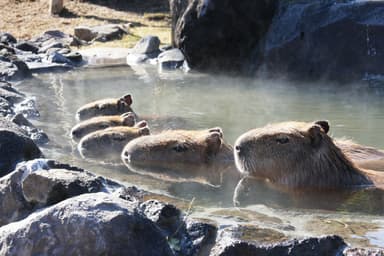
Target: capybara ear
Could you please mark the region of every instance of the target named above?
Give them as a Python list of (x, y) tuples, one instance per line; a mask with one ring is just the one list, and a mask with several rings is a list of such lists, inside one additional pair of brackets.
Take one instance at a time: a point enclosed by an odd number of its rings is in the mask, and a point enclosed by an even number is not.
[(130, 94), (126, 94), (128, 95), (124, 95), (124, 96), (120, 98), (129, 106), (131, 105), (133, 101), (132, 102), (132, 98)]
[(133, 126), (135, 125), (136, 120), (135, 116), (133, 112), (127, 112), (121, 115), (121, 116), (123, 119), (123, 125), (132, 127)]
[(147, 121), (143, 120), (138, 122), (134, 125), (134, 126), (138, 128), (143, 128), (148, 126), (148, 125)]
[(326, 134), (327, 133), (328, 133), (330, 128), (329, 123), (328, 121), (324, 120), (320, 121), (316, 121), (314, 122), (315, 124), (320, 126)]
[(124, 111), (125, 107), (126, 105), (127, 107), (127, 104), (123, 98), (119, 98), (121, 99), (118, 99), (116, 105), (117, 103), (117, 109), (120, 111)]
[(215, 132), (219, 133), (221, 138), (223, 137), (223, 132), (221, 128), (219, 127), (213, 127), (215, 128), (210, 128), (208, 131), (211, 133)]
[(207, 148), (207, 156), (209, 157), (217, 154), (220, 149), (222, 141), (222, 137), (221, 133), (217, 132), (210, 132), (206, 138)]
[(142, 135), (150, 135), (150, 131), (148, 126), (144, 126), (146, 127), (140, 127), (139, 130), (139, 134)]
[(308, 129), (308, 133), (311, 140), (312, 145), (317, 146), (320, 144), (323, 138), (321, 133), (323, 132), (322, 128), (318, 125), (313, 125)]

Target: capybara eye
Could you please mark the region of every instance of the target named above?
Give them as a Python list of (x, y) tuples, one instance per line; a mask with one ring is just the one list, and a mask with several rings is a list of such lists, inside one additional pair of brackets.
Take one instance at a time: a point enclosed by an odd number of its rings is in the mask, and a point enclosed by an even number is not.
[(285, 137), (281, 138), (277, 138), (276, 141), (277, 143), (281, 144), (285, 144), (289, 142), (289, 138)]
[(177, 152), (184, 152), (188, 150), (188, 147), (187, 146), (182, 144), (177, 144), (179, 145), (175, 145), (172, 149)]

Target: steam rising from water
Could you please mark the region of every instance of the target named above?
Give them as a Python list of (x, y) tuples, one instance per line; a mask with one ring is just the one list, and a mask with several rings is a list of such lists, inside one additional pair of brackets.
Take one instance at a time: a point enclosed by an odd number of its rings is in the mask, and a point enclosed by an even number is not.
[[(280, 80), (264, 80), (260, 79), (199, 74), (195, 73), (159, 76), (156, 69), (140, 69), (138, 74), (128, 68), (116, 68), (112, 69), (94, 69), (54, 75), (43, 75), (38, 78), (21, 84), (20, 88), (36, 97), (41, 116), (35, 124), (46, 132), (52, 140), (48, 146), (42, 150), (47, 157), (85, 168), (90, 171), (158, 192), (166, 193), (170, 183), (130, 173), (124, 166), (111, 166), (100, 163), (86, 162), (80, 158), (76, 150), (76, 145), (71, 140), (69, 135), (71, 127), (76, 123), (75, 114), (77, 108), (91, 101), (109, 97), (119, 97), (130, 92), (133, 99), (132, 109), (140, 115), (153, 116), (173, 116), (185, 118), (189, 126), (179, 128), (200, 129), (219, 126), (223, 128), (225, 140), (232, 144), (238, 136), (250, 129), (266, 125), (268, 123), (292, 120), (304, 121), (329, 120), (331, 124), (330, 132), (335, 137), (348, 137), (359, 143), (384, 149), (383, 130), (384, 124), (384, 86), (369, 87), (365, 82), (356, 85), (340, 86), (325, 83), (311, 84), (297, 84)], [(215, 206), (221, 202), (207, 191), (201, 195), (208, 204)], [(220, 198), (230, 206), (232, 202), (231, 193), (226, 193), (229, 198)], [(380, 239), (374, 243), (383, 245), (384, 241)], [(265, 194), (265, 201), (269, 201), (268, 194)]]

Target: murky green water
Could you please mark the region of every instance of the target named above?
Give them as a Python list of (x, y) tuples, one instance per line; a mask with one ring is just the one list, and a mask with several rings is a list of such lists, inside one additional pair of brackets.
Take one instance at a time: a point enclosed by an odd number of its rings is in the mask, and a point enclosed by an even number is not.
[[(36, 97), (41, 118), (33, 122), (50, 136), (51, 142), (43, 149), (47, 157), (70, 163), (128, 184), (133, 184), (146, 189), (190, 200), (196, 196), (194, 216), (214, 219), (221, 224), (250, 224), (270, 228), (289, 236), (298, 237), (309, 235), (340, 234), (353, 245), (372, 246), (384, 246), (384, 196), (373, 199), (364, 192), (331, 209), (323, 207), (328, 201), (310, 202), (310, 207), (296, 203), (302, 199), (298, 196), (287, 203), (283, 196), (277, 196), (267, 190), (263, 191), (262, 197), (255, 201), (255, 205), (251, 205), (241, 211), (232, 208), (232, 191), (214, 191), (200, 187), (196, 190), (189, 186), (181, 186), (132, 173), (123, 166), (91, 162), (81, 159), (76, 149), (76, 144), (69, 138), (69, 131), (76, 122), (75, 113), (77, 108), (91, 101), (107, 97), (117, 97), (130, 93), (133, 97), (133, 108), (139, 115), (176, 116), (185, 118), (189, 129), (208, 128), (218, 126), (223, 127), (225, 139), (232, 144), (239, 135), (252, 128), (263, 126), (268, 123), (292, 120), (309, 121), (325, 119), (331, 122), (331, 134), (335, 137), (348, 137), (359, 143), (384, 149), (383, 129), (384, 125), (384, 86), (372, 88), (363, 83), (349, 86), (337, 87), (323, 83), (315, 84), (295, 84), (282, 81), (260, 80), (248, 78), (176, 73), (158, 75), (157, 71), (151, 68), (134, 71), (128, 68), (82, 70), (63, 74), (43, 75), (19, 85), (20, 89)], [(264, 215), (274, 217), (277, 223), (265, 220)], [(329, 197), (321, 200), (333, 200)]]

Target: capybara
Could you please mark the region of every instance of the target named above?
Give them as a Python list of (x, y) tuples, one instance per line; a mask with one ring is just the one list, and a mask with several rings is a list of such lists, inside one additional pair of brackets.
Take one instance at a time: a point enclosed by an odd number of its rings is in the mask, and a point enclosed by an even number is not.
[(128, 112), (135, 112), (131, 108), (132, 102), (132, 98), (129, 94), (119, 98), (109, 98), (103, 99), (88, 103), (77, 110), (76, 116), (79, 121), (85, 120), (96, 116), (119, 115)]
[(147, 125), (146, 121), (141, 121), (134, 126), (135, 127), (121, 126), (111, 127), (106, 129), (93, 132), (83, 137), (80, 141), (78, 145), (78, 149), (80, 153), (83, 158), (89, 158), (103, 161), (107, 162), (119, 160), (120, 162), (120, 157), (122, 150), (127, 143), (131, 140), (141, 136), (149, 135), (150, 131)]
[(369, 170), (358, 167), (348, 156), (355, 155), (356, 159), (358, 155), (351, 150), (341, 149), (328, 134), (330, 124), (326, 121), (317, 121), (312, 123), (300, 122), (286, 122), (268, 125), (264, 127), (251, 130), (245, 133), (238, 138), (235, 144), (234, 149), (235, 162), (239, 171), (244, 174), (250, 176), (268, 180), (270, 183), (289, 188), (326, 188), (330, 189), (347, 188), (374, 187), (382, 188), (384, 184), (384, 172)]
[(135, 125), (135, 114), (131, 112), (128, 112), (121, 115), (101, 116), (97, 116), (83, 121), (74, 126), (71, 131), (71, 138), (76, 141), (80, 140), (81, 138), (90, 133), (98, 130), (102, 130), (110, 127), (119, 126), (127, 126), (131, 127)]
[(222, 184), (223, 179), (223, 175), (239, 177), (233, 162), (233, 158), (232, 147), (224, 141), (221, 128), (213, 128), (205, 130), (169, 130), (158, 134), (138, 138), (129, 142), (122, 151), (122, 161), (127, 165), (130, 170), (143, 174), (173, 181), (194, 181), (218, 186)]

